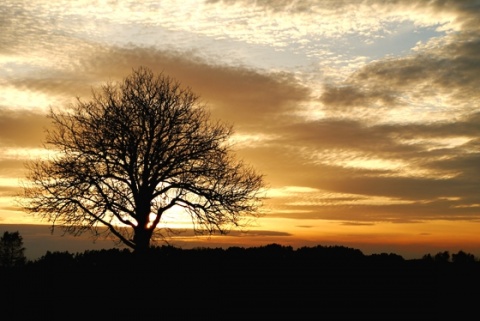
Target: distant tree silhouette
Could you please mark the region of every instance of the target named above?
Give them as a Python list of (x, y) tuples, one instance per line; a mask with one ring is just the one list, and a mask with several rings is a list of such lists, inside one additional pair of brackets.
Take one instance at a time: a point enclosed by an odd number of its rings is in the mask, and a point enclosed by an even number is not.
[(33, 161), (27, 165), (28, 172), (22, 204), (26, 211), (52, 222), (52, 229), (60, 225), (66, 233), (77, 235), (90, 230), (97, 238), (101, 233), (106, 233), (138, 252), (147, 250), (156, 229), (165, 213), (175, 207), (180, 207), (191, 216), (195, 233), (226, 233), (230, 228), (244, 225), (257, 211), (263, 199), (263, 177), (241, 161), (235, 159), (229, 139), (233, 131), (232, 127), (212, 120), (196, 94), (173, 79), (163, 74), (156, 76), (148, 68), (140, 67), (121, 82), (102, 86), (100, 91), (93, 91), (93, 100), (86, 102), (79, 100), (70, 109), (62, 112), (50, 111), (53, 127), (46, 137), (46, 145), (59, 153), (47, 160)]
[(434, 261), (436, 262), (445, 263), (450, 261), (450, 255), (449, 251), (444, 251), (442, 252), (438, 252), (434, 257)]
[(26, 263), (26, 258), (24, 254), (25, 249), (23, 246), (23, 239), (19, 232), (11, 232), (5, 231), (3, 235), (0, 239), (0, 267), (13, 267), (23, 265)]
[(475, 262), (475, 256), (472, 254), (467, 253), (463, 251), (460, 251), (455, 254), (454, 255), (453, 253), (451, 258), (453, 263), (460, 264), (470, 264)]
[(76, 262), (75, 261), (75, 255), (67, 251), (59, 252), (61, 251), (52, 252), (48, 250), (45, 254), (38, 259), (34, 261), (35, 265), (43, 267), (50, 270), (50, 271), (68, 268), (74, 266)]
[(381, 253), (379, 254), (372, 254), (369, 256), (371, 260), (373, 260), (379, 262), (389, 262), (398, 263), (404, 261), (404, 258), (401, 256), (397, 254), (393, 253)]
[(422, 260), (428, 262), (433, 262), (434, 260), (434, 259), (430, 253), (429, 253), (427, 254), (426, 254), (422, 256)]
[(302, 247), (297, 250), (297, 254), (301, 257), (307, 257), (311, 258), (313, 257), (322, 259), (328, 261), (340, 261), (361, 260), (365, 258), (364, 254), (358, 249), (355, 249), (342, 246), (323, 246), (320, 245), (312, 247)]

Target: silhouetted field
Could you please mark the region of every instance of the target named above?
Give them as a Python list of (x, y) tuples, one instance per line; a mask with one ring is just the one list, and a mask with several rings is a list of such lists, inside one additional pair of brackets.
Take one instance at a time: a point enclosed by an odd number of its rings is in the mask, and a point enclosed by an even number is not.
[(13, 307), (18, 313), (38, 311), (49, 320), (48, 316), (65, 309), (73, 316), (90, 311), (95, 321), (100, 313), (113, 319), (136, 316), (139, 321), (142, 315), (168, 316), (175, 320), (189, 319), (194, 316), (204, 320), (218, 319), (229, 320), (239, 316), (243, 319), (254, 320), (290, 316), (296, 320), (301, 319), (329, 320), (337, 316), (385, 316), (385, 321), (400, 316), (426, 316), (428, 321), (432, 316), (457, 315), (476, 310), (480, 296), (480, 262), (470, 255), (460, 252), (451, 256), (446, 252), (433, 256), (427, 255), (422, 259), (406, 260), (395, 254), (365, 255), (359, 250), (337, 246), (294, 249), (274, 244), (253, 248), (203, 249), (184, 250), (167, 246), (155, 248), (148, 255), (138, 256), (126, 250), (87, 251), (83, 253), (49, 252), (37, 260), (20, 267), (1, 270), (2, 293), (8, 294), (3, 302), (5, 307)]

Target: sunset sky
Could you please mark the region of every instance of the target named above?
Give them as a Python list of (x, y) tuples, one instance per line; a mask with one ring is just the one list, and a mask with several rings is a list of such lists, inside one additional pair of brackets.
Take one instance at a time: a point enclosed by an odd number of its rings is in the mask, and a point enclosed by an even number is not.
[[(262, 215), (246, 233), (235, 231), (228, 236), (203, 239), (184, 233), (172, 239), (172, 244), (180, 246), (254, 246), (275, 243), (294, 246), (339, 245), (357, 248), (366, 253), (394, 252), (410, 259), (445, 250), (455, 253), (462, 250), (480, 257), (480, 1), (379, 1), (304, 0), (116, 1), (2, 0), (0, 8), (0, 231), (16, 229), (24, 224), (48, 224), (22, 212), (15, 200), (25, 174), (24, 161), (45, 155), (42, 144), (49, 121), (45, 116), (50, 107), (60, 108), (74, 102), (76, 97), (89, 101), (92, 87), (122, 79), (140, 65), (172, 76), (201, 97), (215, 117), (234, 126), (237, 156), (265, 175), (269, 198), (262, 209)], [(21, 229), (28, 253), (34, 257), (33, 250), (77, 250), (81, 240), (49, 234), (48, 226), (32, 227)], [(111, 242), (93, 244), (91, 240), (82, 240), (82, 246), (112, 246)]]

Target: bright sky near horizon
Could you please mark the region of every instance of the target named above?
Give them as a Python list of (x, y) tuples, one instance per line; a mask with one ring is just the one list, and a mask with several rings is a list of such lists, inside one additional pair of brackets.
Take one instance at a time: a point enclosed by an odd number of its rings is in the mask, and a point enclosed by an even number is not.
[[(44, 114), (51, 107), (65, 106), (78, 97), (88, 101), (92, 88), (107, 82), (120, 80), (140, 66), (168, 74), (196, 92), (212, 111), (213, 116), (234, 125), (238, 156), (263, 173), (270, 188), (263, 215), (247, 234), (235, 233), (227, 237), (215, 237), (200, 244), (244, 246), (277, 243), (296, 247), (335, 244), (358, 248), (365, 252), (393, 252), (409, 257), (446, 250), (453, 252), (461, 250), (480, 256), (480, 1), (290, 0), (123, 1), (3, 0), (0, 9), (0, 224), (39, 224), (38, 220), (23, 214), (14, 201), (25, 173), (24, 161), (43, 154), (44, 129), (50, 125)], [(200, 240), (187, 235), (175, 238), (180, 245)]]

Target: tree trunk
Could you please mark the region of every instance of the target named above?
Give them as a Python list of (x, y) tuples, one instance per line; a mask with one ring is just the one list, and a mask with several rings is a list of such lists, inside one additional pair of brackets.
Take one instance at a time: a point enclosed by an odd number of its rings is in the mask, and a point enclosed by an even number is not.
[(143, 255), (147, 253), (150, 248), (150, 241), (152, 234), (152, 230), (149, 229), (143, 226), (137, 226), (134, 231), (135, 232), (133, 240), (135, 244), (134, 252)]
[(145, 196), (149, 195), (145, 190), (145, 188), (140, 188), (138, 198), (136, 198), (136, 203), (138, 207), (136, 209), (137, 221), (138, 225), (135, 227), (133, 240), (135, 244), (134, 252), (137, 254), (144, 255), (147, 253), (150, 247), (150, 241), (153, 231), (153, 230), (148, 227), (148, 220), (150, 212), (150, 199)]

